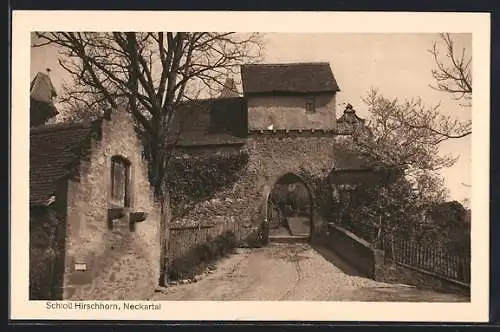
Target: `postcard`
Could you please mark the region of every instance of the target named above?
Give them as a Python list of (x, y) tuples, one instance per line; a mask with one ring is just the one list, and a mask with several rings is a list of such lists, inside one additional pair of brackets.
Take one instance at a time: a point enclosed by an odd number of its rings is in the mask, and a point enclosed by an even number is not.
[(11, 319), (322, 321), (479, 322), (488, 320), (489, 250), (489, 110), (490, 16), (482, 13), (212, 12), (14, 11), (12, 35), (12, 172), (10, 236), (11, 260), (10, 301)]

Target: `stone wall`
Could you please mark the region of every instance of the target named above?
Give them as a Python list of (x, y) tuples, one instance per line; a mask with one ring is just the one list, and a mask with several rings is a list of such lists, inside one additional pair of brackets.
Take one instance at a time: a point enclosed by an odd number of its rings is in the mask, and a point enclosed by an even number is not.
[(375, 248), (367, 242), (348, 231), (336, 225), (330, 223), (322, 237), (317, 240), (319, 244), (323, 245), (334, 252), (348, 264), (356, 269), (367, 277), (381, 282), (397, 284), (404, 284), (414, 286), (421, 289), (431, 290), (441, 292), (456, 293), (466, 295), (470, 295), (470, 289), (466, 287), (432, 274), (409, 267), (400, 265), (385, 259), (384, 251)]
[[(67, 206), (67, 222), (65, 255), (64, 298), (72, 300), (93, 300), (143, 299), (147, 297), (159, 283), (160, 273), (160, 234), (161, 214), (159, 205), (155, 202), (147, 174), (147, 164), (141, 157), (142, 146), (136, 135), (131, 121), (125, 111), (111, 114), (111, 120), (102, 120), (102, 139), (93, 141), (89, 160), (81, 163), (79, 181), (71, 180), (68, 185)], [(123, 156), (131, 163), (131, 201), (130, 212), (147, 212), (147, 218), (142, 222), (135, 224), (135, 229), (131, 229), (126, 216), (116, 220), (112, 228), (108, 226), (108, 214), (111, 186), (111, 157), (115, 155)]]
[(329, 249), (333, 251), (347, 263), (366, 276), (370, 278), (375, 278), (376, 262), (374, 252), (370, 244), (346, 230), (340, 227), (330, 223), (327, 229), (326, 236), (322, 239), (321, 243)]
[(251, 136), (247, 145), (250, 156), (248, 170), (249, 177), (252, 181), (249, 193), (253, 199), (249, 203), (249, 209), (252, 215), (254, 224), (259, 224), (264, 220), (263, 210), (265, 211), (268, 196), (279, 179), (287, 173), (291, 173), (302, 178), (311, 191), (314, 191), (311, 184), (304, 178), (304, 174), (321, 178), (326, 177), (334, 165), (336, 157), (333, 144), (333, 132), (318, 132), (306, 131), (301, 133), (276, 133), (270, 132), (256, 133)]
[(262, 96), (248, 97), (248, 126), (249, 130), (255, 130), (266, 129), (272, 124), (274, 129), (328, 129), (332, 130), (336, 128), (336, 99), (335, 95), (327, 94), (315, 96), (316, 113), (306, 113), (306, 100), (307, 96)]
[[(249, 157), (247, 166), (236, 181), (217, 192), (209, 200), (199, 203), (184, 217), (177, 222), (184, 224), (195, 224), (213, 220), (220, 220), (224, 221), (233, 220), (242, 224), (242, 230), (246, 229), (248, 234), (260, 227), (266, 216), (267, 199), (274, 185), (284, 174), (291, 173), (300, 176), (305, 170), (309, 174), (320, 177), (326, 177), (334, 165), (335, 157), (333, 132), (313, 131), (281, 133), (271, 132), (253, 133), (243, 148)], [(207, 149), (205, 154), (216, 153), (214, 151)]]

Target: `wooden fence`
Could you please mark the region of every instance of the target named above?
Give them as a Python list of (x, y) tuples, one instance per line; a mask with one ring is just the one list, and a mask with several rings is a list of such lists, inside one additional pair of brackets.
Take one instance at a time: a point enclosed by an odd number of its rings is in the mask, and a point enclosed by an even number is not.
[(436, 246), (424, 246), (412, 241), (399, 238), (392, 235), (384, 235), (382, 239), (382, 246), (385, 253), (385, 258), (404, 266), (422, 271), (463, 285), (470, 286), (471, 275), (470, 274), (470, 255), (452, 255), (444, 248)]
[(213, 224), (209, 224), (190, 226), (171, 226), (170, 231), (167, 254), (169, 264), (171, 263), (176, 259), (182, 257), (187, 254), (190, 249), (198, 245), (205, 243), (227, 231), (233, 232), (236, 237), (237, 241), (240, 241), (241, 227), (240, 223), (232, 221), (234, 222), (226, 222)]

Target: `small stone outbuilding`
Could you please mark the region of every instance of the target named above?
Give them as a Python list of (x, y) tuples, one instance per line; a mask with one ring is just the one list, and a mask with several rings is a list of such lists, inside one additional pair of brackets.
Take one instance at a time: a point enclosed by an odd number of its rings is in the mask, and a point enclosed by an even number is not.
[[(32, 127), (30, 133), (30, 299), (98, 300), (141, 299), (151, 293), (158, 284), (160, 276), (160, 249), (161, 213), (148, 180), (146, 163), (142, 158), (142, 145), (135, 133), (133, 122), (127, 112), (109, 112), (96, 120), (70, 124), (45, 124), (56, 112), (51, 100), (36, 100), (31, 106)], [(47, 95), (45, 91), (51, 84), (36, 84), (40, 77), (47, 83), (44, 74), (39, 74), (32, 85), (32, 95)]]

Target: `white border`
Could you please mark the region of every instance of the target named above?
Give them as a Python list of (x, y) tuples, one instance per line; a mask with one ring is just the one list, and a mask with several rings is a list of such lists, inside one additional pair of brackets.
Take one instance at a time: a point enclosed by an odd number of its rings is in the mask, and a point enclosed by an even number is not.
[[(14, 11), (12, 29), (12, 109), (11, 210), (11, 319), (77, 319), (124, 320), (287, 320), (314, 321), (318, 320), (349, 321), (433, 321), (479, 322), (488, 320), (489, 272), (489, 130), (490, 16), (483, 13), (419, 13), (315, 12), (181, 12)], [(28, 226), (29, 132), (28, 111), (29, 107), (30, 31), (73, 31), (176, 31), (301, 32), (415, 33), (438, 32), (461, 32), (473, 34), (473, 65), (474, 75), (472, 157), (472, 288), (471, 303), (414, 303), (320, 302), (162, 302), (162, 311), (49, 311), (45, 309), (45, 302), (28, 301)]]

